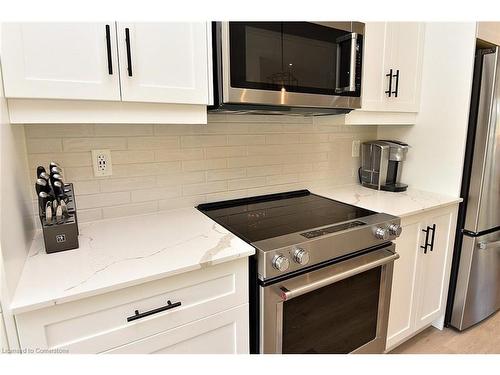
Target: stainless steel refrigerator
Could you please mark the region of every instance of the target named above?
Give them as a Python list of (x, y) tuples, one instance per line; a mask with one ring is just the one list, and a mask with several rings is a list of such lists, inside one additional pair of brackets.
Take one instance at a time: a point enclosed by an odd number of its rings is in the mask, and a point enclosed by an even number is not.
[(477, 48), (476, 54), (469, 120), (469, 125), (461, 193), (464, 200), (461, 204), (459, 212), (446, 319), (448, 324), (458, 329), (463, 330), (481, 321), (497, 311), (500, 307), (500, 65), (499, 46), (488, 48)]

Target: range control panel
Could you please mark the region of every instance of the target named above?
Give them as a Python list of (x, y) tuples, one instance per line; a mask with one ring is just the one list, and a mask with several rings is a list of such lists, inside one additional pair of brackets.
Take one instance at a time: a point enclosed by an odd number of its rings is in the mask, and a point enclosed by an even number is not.
[(354, 222), (342, 223), (344, 224), (334, 225), (329, 227), (311, 231), (303, 233), (301, 233), (302, 236), (307, 238), (310, 239), (329, 234), (337, 232), (356, 227), (365, 225), (367, 224), (360, 221), (352, 221)]

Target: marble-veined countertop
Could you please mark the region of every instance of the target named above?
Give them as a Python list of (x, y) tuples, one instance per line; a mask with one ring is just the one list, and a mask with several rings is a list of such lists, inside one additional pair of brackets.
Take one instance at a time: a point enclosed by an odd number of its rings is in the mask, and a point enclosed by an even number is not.
[(354, 205), (377, 212), (381, 212), (401, 217), (413, 215), (437, 208), (459, 203), (463, 199), (444, 195), (410, 188), (404, 192), (394, 192), (380, 191), (364, 187), (358, 184), (322, 189), (317, 189), (311, 192), (336, 200)]
[(17, 314), (57, 304), (68, 302), (162, 278), (253, 255), (255, 251), (253, 247), (231, 233), (194, 208), (187, 208), (142, 215), (80, 224), (79, 249), (50, 254), (45, 253), (42, 233), (38, 231), (35, 236), (11, 305), (12, 312)]
[[(80, 224), (79, 249), (50, 254), (45, 253), (42, 232), (36, 233), (11, 305), (12, 312), (17, 314), (57, 304), (68, 302), (170, 276), (198, 269), (203, 267), (253, 255), (255, 249), (198, 211), (194, 207), (142, 215)], [(382, 212), (403, 217), (461, 202), (460, 198), (412, 189), (398, 193), (373, 190), (356, 184), (332, 188), (311, 190), (316, 194), (378, 212)]]

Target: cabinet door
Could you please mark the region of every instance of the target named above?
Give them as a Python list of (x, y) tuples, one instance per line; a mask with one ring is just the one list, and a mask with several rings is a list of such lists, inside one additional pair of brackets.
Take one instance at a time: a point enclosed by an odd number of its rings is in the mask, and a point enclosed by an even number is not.
[(186, 22), (170, 22), (166, 23), (118, 23), (118, 45), (120, 61), (122, 101), (192, 104), (208, 104), (209, 77), (208, 64), (208, 41), (207, 24), (203, 22), (190, 23)]
[(385, 56), (389, 50), (386, 46), (387, 40), (386, 36), (387, 30), (387, 22), (367, 22), (365, 25), (365, 37), (363, 49), (363, 62), (362, 85), (362, 110), (376, 111), (384, 109), (385, 101), (385, 94), (387, 78), (384, 74), (385, 62), (389, 56)]
[(395, 241), (396, 245), (396, 252), (400, 255), (399, 259), (395, 261), (394, 267), (388, 327), (387, 344), (388, 349), (413, 333), (413, 320), (416, 273), (417, 256), (419, 249), (419, 238), (422, 226), (422, 222), (408, 221), (405, 223), (403, 218), (402, 226), (403, 228), (401, 236)]
[(394, 76), (399, 70), (399, 79), (393, 76), (392, 83), (392, 90), (397, 92), (397, 98), (391, 93), (391, 97), (385, 96), (386, 104), (386, 109), (390, 111), (413, 112), (418, 112), (420, 100), (420, 92), (422, 72), (424, 32), (424, 24), (416, 22), (392, 22), (387, 24), (386, 40), (388, 51), (388, 56), (385, 62), (385, 74), (388, 74), (392, 68)]
[(2, 65), (6, 98), (84, 99), (120, 101), (120, 93), (115, 24), (110, 22), (107, 23), (3, 23), (2, 28)]
[(3, 317), (3, 315), (4, 314), (0, 313), (0, 349), (1, 351), (8, 350), (9, 348), (7, 341)]
[[(446, 305), (446, 297), (448, 289), (449, 279), (449, 268), (451, 259), (455, 224), (454, 226), (455, 215), (451, 212), (446, 212), (442, 214), (431, 218), (426, 225), (430, 227), (435, 224), (434, 244), (432, 252), (429, 248), (425, 254), (422, 248), (418, 254), (418, 262), (417, 266), (418, 274), (418, 299), (415, 318), (415, 331), (429, 324), (442, 317), (445, 311)], [(421, 231), (419, 244), (424, 245), (426, 235)], [(432, 233), (429, 237), (429, 242), (431, 242)]]
[(132, 343), (108, 351), (105, 353), (135, 354), (249, 354), (248, 319), (248, 303), (240, 306), (185, 325), (171, 330), (166, 331)]
[[(366, 22), (365, 27), (365, 39), (363, 57), (362, 104), (362, 111), (403, 112), (418, 112), (420, 99), (420, 86), (422, 65), (424, 33), (424, 24), (413, 22)], [(386, 92), (389, 88), (389, 74), (391, 69), (394, 76), (399, 69), (399, 76), (397, 84), (397, 98), (392, 92), (390, 98)], [(391, 83), (391, 91), (396, 91), (396, 77), (393, 77)]]

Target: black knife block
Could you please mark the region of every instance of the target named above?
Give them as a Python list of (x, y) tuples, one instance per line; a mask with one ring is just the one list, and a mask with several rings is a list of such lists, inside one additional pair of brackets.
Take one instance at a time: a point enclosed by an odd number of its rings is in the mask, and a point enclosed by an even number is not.
[(62, 224), (52, 223), (47, 223), (45, 216), (39, 207), (39, 214), (41, 222), (45, 246), (46, 253), (52, 253), (75, 249), (79, 248), (78, 236), (79, 232), (78, 227), (76, 204), (74, 193), (73, 184), (69, 183), (70, 184), (64, 184), (64, 188), (68, 197), (67, 205), (69, 217)]

